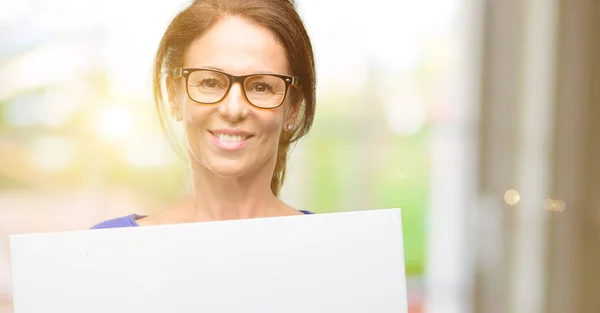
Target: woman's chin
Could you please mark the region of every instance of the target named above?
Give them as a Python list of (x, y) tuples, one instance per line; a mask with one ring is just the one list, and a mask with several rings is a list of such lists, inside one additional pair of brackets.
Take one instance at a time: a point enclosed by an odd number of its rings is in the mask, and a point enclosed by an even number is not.
[(237, 177), (242, 176), (248, 172), (248, 170), (242, 162), (231, 160), (227, 160), (225, 161), (215, 162), (207, 167), (216, 175), (222, 177)]

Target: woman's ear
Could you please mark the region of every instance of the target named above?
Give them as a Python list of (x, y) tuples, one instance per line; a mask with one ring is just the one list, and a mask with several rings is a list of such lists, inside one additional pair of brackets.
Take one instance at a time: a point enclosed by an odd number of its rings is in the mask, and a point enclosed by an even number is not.
[(297, 127), (296, 125), (304, 99), (302, 95), (299, 91), (294, 91), (292, 94), (291, 100), (287, 110), (286, 115), (283, 126), (285, 131), (291, 131)]
[(171, 77), (173, 76), (168, 75), (165, 82), (167, 91), (168, 101), (171, 114), (176, 121), (182, 121), (182, 112), (181, 105), (179, 99), (179, 89), (176, 81)]

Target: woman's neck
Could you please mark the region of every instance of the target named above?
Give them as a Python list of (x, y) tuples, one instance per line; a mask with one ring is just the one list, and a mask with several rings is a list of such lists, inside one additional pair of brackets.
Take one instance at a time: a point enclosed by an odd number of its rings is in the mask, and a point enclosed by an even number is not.
[(282, 215), (288, 209), (273, 193), (270, 188), (271, 178), (270, 172), (265, 169), (259, 169), (255, 172), (241, 177), (221, 177), (216, 175), (211, 171), (197, 164), (194, 170), (192, 191), (186, 200), (191, 214), (190, 217), (197, 221), (239, 219)]
[(193, 173), (192, 188), (189, 194), (178, 203), (166, 210), (141, 219), (137, 221), (140, 226), (153, 225), (210, 221), (282, 216), (295, 215), (302, 215), (303, 213), (285, 204), (274, 195), (270, 188), (272, 171), (268, 169), (259, 169), (255, 172), (244, 176), (235, 178), (218, 176), (208, 169), (198, 164), (192, 164)]

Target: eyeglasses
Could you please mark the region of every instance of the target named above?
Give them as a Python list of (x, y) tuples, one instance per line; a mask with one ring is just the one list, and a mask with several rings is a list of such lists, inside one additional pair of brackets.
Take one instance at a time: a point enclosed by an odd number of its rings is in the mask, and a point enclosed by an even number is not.
[(290, 85), (298, 87), (298, 78), (293, 76), (276, 74), (255, 74), (239, 76), (232, 75), (221, 71), (211, 69), (199, 68), (175, 68), (173, 71), (173, 78), (184, 77), (186, 81), (186, 91), (190, 99), (201, 104), (216, 104), (225, 98), (234, 83), (241, 83), (243, 94), (247, 102), (256, 107), (266, 109), (271, 109), (279, 107), (283, 102), (287, 94)]

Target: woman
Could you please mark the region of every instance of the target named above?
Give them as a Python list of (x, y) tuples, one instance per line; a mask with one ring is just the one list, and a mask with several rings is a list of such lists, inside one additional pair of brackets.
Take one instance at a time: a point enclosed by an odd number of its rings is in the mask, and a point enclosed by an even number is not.
[(192, 178), (192, 191), (178, 203), (163, 211), (149, 216), (132, 215), (113, 219), (97, 224), (93, 228), (103, 228), (156, 225), (234, 219), (310, 214), (309, 211), (296, 210), (277, 198), (285, 176), (286, 162), (290, 144), (304, 136), (311, 126), (315, 112), (315, 66), (310, 40), (291, 0), (197, 0), (176, 16), (167, 29), (161, 41), (156, 55), (153, 76), (155, 101), (163, 127), (166, 131), (167, 117), (182, 125), (186, 135)]

